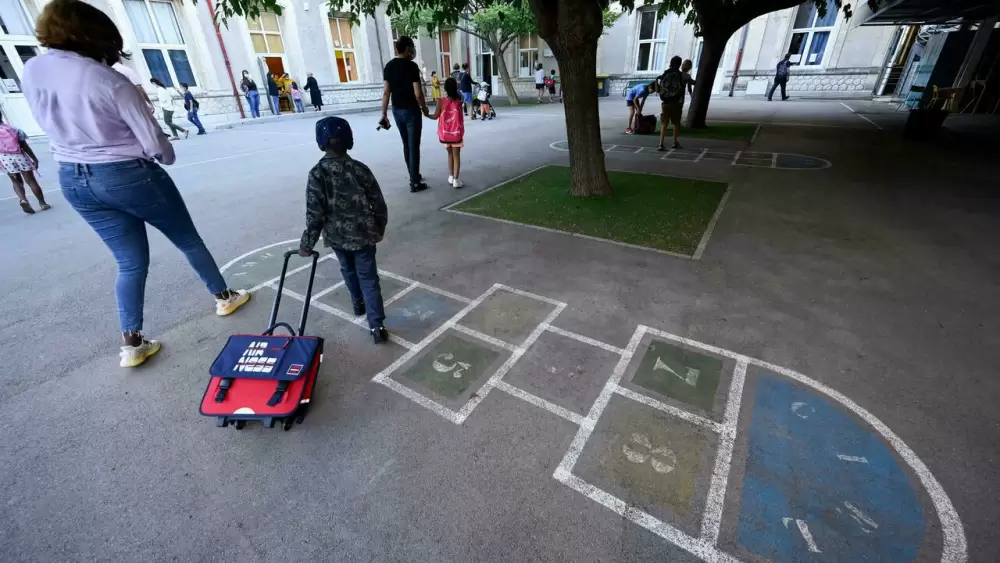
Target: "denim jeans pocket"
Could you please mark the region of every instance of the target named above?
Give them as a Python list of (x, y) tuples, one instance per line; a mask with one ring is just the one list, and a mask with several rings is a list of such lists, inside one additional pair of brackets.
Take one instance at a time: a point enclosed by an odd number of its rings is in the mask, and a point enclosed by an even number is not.
[(161, 188), (158, 167), (136, 162), (135, 167), (119, 168), (115, 170), (95, 170), (93, 175), (90, 179), (91, 187), (95, 194), (108, 204), (125, 211), (139, 211), (161, 205), (166, 202), (166, 198)]

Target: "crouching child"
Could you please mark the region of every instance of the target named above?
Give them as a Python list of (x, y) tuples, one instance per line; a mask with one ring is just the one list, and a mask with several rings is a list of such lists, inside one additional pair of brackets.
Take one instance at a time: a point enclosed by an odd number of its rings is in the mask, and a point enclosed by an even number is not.
[(326, 246), (331, 248), (339, 261), (342, 274), (352, 300), (354, 315), (366, 315), (371, 334), (375, 344), (388, 340), (388, 334), (383, 325), (385, 316), (376, 261), (376, 244), (382, 240), (387, 222), (387, 208), (379, 186), (373, 174), (366, 165), (349, 157), (347, 151), (353, 148), (353, 134), (348, 122), (339, 117), (327, 117), (316, 123), (316, 139), (318, 146), (325, 154), (309, 173), (306, 192), (306, 227), (300, 242), (300, 254), (307, 257), (322, 235)]

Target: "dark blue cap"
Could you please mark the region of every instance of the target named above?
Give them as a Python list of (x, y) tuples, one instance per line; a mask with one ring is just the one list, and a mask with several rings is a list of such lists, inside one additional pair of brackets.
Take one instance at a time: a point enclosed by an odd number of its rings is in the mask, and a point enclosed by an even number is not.
[(353, 148), (353, 133), (348, 122), (341, 117), (330, 116), (319, 120), (316, 124), (316, 142), (321, 150), (332, 149), (338, 151), (345, 152)]

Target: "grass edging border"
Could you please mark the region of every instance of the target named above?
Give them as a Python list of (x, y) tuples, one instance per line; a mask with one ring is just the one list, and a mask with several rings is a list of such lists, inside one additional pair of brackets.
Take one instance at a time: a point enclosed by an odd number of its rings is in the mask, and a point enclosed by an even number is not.
[[(440, 210), (450, 213), (534, 229), (545, 232), (560, 234), (588, 240), (612, 244), (617, 246), (652, 252), (664, 255), (695, 261), (700, 260), (731, 193), (731, 185), (727, 181), (725, 190), (708, 224), (705, 229), (693, 254), (686, 254), (640, 245), (633, 244), (594, 236), (493, 217), (453, 209), (454, 207), (511, 183), (544, 168), (551, 167), (569, 168), (569, 166), (551, 163), (541, 165), (489, 187), (481, 191), (444, 206)], [(673, 178), (679, 178), (668, 174), (660, 174), (644, 172), (640, 174)], [(629, 172), (609, 168), (608, 171), (621, 172)], [(681, 177), (679, 179), (691, 179)]]

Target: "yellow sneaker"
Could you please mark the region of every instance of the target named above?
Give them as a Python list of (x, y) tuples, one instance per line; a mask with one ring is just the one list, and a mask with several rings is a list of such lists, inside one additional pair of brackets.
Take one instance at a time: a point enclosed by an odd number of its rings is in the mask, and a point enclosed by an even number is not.
[(216, 314), (220, 316), (225, 316), (231, 314), (244, 304), (250, 300), (251, 296), (250, 292), (243, 290), (233, 290), (229, 298), (225, 299), (216, 299)]
[(161, 345), (158, 341), (143, 339), (139, 346), (122, 346), (120, 354), (121, 360), (119, 366), (129, 368), (138, 366), (142, 364), (149, 358), (156, 354), (161, 349)]

